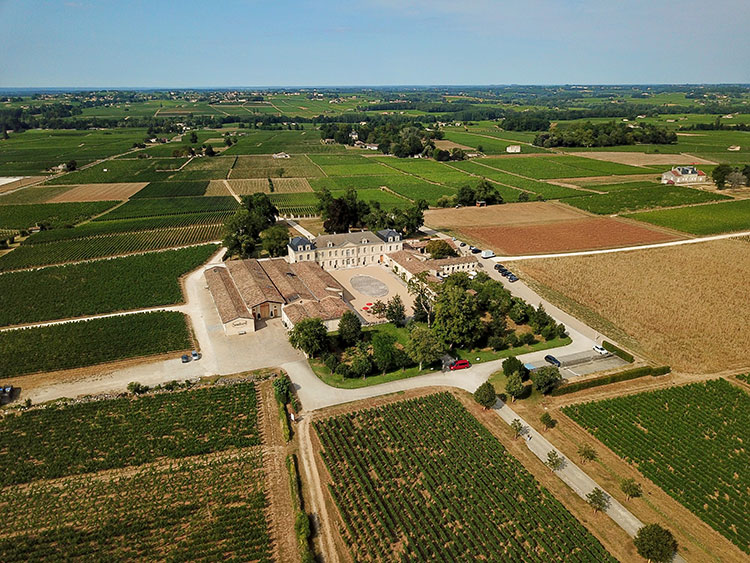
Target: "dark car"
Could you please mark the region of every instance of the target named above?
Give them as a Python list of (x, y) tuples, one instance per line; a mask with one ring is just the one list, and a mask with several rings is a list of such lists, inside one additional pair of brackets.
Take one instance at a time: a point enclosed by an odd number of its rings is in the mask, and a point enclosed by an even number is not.
[(545, 361), (550, 364), (556, 367), (561, 367), (561, 363), (558, 359), (551, 355), (546, 355), (544, 358)]
[(471, 363), (468, 360), (463, 359), (452, 362), (449, 367), (450, 370), (456, 370), (465, 369), (471, 367)]
[(477, 254), (481, 252), (481, 249), (477, 248), (472, 248), (471, 251), (472, 254)]
[(189, 363), (191, 360), (190, 356), (189, 356), (186, 354), (185, 354), (181, 356), (181, 359), (182, 363)]
[(508, 270), (506, 269), (500, 272), (503, 277), (508, 277), (514, 274)]
[(461, 242), (459, 246), (461, 247), (465, 247), (466, 245), (466, 243), (465, 242)]
[(511, 283), (517, 282), (519, 278), (516, 276), (512, 274), (510, 274), (507, 279)]
[(505, 266), (503, 264), (497, 263), (494, 265), (494, 269), (500, 271), (506, 270)]

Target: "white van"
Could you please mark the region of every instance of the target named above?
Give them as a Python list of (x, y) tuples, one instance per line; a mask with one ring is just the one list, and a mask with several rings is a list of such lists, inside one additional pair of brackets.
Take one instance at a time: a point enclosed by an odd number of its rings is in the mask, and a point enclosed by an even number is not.
[(490, 250), (483, 250), (481, 253), (481, 258), (487, 259), (485, 258), (491, 258), (495, 256), (495, 255), (494, 251)]

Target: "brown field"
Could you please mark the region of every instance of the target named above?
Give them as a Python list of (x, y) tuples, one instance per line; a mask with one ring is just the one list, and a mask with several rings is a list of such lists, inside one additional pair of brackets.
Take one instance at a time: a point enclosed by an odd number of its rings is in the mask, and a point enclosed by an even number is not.
[(33, 176), (31, 177), (24, 177), (14, 181), (2, 184), (0, 184), (0, 193), (8, 192), (33, 183), (41, 181), (46, 177), (42, 176)]
[(593, 151), (589, 152), (576, 153), (576, 155), (597, 160), (636, 166), (665, 165), (688, 164), (716, 164), (715, 162), (704, 159), (688, 154), (683, 153), (679, 154), (651, 154), (640, 152)]
[(140, 182), (138, 183), (112, 183), (90, 184), (81, 184), (68, 187), (72, 188), (48, 200), (48, 202), (82, 202), (103, 201), (126, 200), (146, 186), (147, 182)]
[(458, 209), (432, 209), (425, 212), (425, 224), (434, 228), (454, 228), (480, 226), (508, 226), (532, 224), (543, 224), (574, 220), (589, 217), (587, 213), (580, 210), (553, 202), (529, 202), (510, 205), (500, 205), (484, 207), (465, 207)]
[(467, 151), (476, 152), (475, 148), (464, 145), (447, 140), (435, 140), (434, 143), (436, 147), (442, 150), (446, 150), (450, 151), (454, 148), (458, 148)]
[[(234, 179), (227, 180), (233, 191), (239, 195), (244, 195), (261, 192), (266, 193), (270, 193), (267, 178), (259, 179)], [(272, 178), (275, 190), (275, 193), (290, 193), (311, 192), (313, 191), (306, 178)], [(223, 180), (210, 180), (205, 196), (224, 196), (229, 195)]]
[(750, 368), (750, 361), (745, 343), (750, 332), (750, 305), (745, 288), (750, 277), (750, 242), (729, 239), (674, 247), (601, 255), (537, 260), (519, 263), (518, 267), (542, 286), (540, 290), (565, 308), (572, 310), (614, 337), (623, 336), (623, 342), (656, 361), (690, 373), (715, 372)]
[(471, 227), (460, 228), (460, 232), (465, 233), (471, 238), (494, 250), (499, 254), (513, 255), (538, 254), (611, 248), (643, 244), (664, 242), (681, 238), (677, 235), (619, 219), (596, 217), (540, 224), (517, 225), (513, 226)]

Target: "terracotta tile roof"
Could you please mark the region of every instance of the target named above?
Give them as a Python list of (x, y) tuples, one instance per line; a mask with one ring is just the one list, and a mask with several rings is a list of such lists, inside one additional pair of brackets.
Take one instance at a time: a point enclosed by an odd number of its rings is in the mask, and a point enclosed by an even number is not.
[(223, 267), (215, 267), (205, 271), (205, 277), (210, 291), (222, 322), (225, 324), (239, 318), (252, 318), (252, 315), (244, 303), (227, 269)]
[(300, 321), (306, 318), (319, 318), (324, 321), (339, 319), (349, 308), (343, 300), (337, 297), (329, 296), (319, 301), (301, 301), (284, 307), (284, 313), (292, 324), (296, 324)]
[(248, 308), (252, 308), (265, 302), (269, 302), (284, 303), (284, 299), (257, 260), (231, 260), (226, 262), (226, 266), (239, 292)]
[(314, 298), (299, 275), (290, 268), (290, 264), (282, 258), (266, 260), (259, 261), (259, 263), (283, 298), (286, 303), (290, 303), (302, 299), (312, 299)]
[(329, 296), (338, 296), (343, 294), (344, 290), (343, 286), (328, 272), (324, 270), (317, 264), (310, 262), (300, 262), (289, 265), (293, 271), (309, 291), (314, 299), (321, 300)]

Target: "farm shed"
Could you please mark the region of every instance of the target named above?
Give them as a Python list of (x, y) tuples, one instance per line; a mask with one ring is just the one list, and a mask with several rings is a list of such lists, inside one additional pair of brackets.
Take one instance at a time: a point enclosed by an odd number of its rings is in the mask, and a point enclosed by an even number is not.
[(694, 166), (678, 166), (662, 174), (661, 184), (666, 184), (701, 183), (707, 181), (707, 177), (705, 173)]

